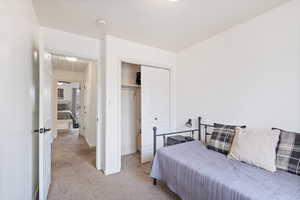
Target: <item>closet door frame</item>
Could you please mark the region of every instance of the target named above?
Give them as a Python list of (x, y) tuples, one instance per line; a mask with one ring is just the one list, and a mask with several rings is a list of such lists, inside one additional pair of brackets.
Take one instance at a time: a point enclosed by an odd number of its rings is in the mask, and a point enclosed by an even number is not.
[(122, 64), (123, 62), (142, 66), (147, 66), (149, 67), (161, 69), (168, 70), (170, 74), (170, 84), (169, 82), (170, 88), (170, 105), (169, 103), (170, 109), (170, 114), (169, 112), (170, 120), (170, 129), (171, 131), (175, 129), (175, 118), (176, 120), (175, 113), (175, 66), (166, 66), (161, 64), (138, 60), (139, 59), (125, 58), (120, 58), (118, 64), (118, 86), (119, 84), (118, 93), (118, 109), (117, 107), (118, 115), (117, 121), (118, 127), (118, 136), (119, 136), (117, 140), (118, 148), (118, 163), (118, 167), (121, 172), (121, 135), (122, 131), (121, 129), (122, 125), (121, 110), (121, 87), (122, 73), (121, 75), (122, 68)]

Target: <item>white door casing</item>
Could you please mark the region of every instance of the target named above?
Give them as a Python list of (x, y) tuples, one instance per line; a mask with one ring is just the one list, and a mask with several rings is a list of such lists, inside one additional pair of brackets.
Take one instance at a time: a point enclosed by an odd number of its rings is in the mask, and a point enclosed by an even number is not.
[(52, 70), (51, 63), (51, 55), (45, 51), (43, 35), (40, 32), (39, 41), (39, 200), (46, 200), (48, 194), (49, 188), (51, 181), (51, 152), (52, 134), (51, 129), (52, 131), (52, 118), (51, 95), (52, 94), (51, 87)]
[[(165, 69), (151, 67), (145, 66), (141, 66), (141, 112), (142, 130), (141, 153), (141, 162), (143, 163), (151, 161), (153, 158), (153, 126), (157, 127), (157, 132), (160, 133), (170, 132), (170, 71)], [(157, 148), (163, 147), (163, 142), (162, 138), (158, 138), (157, 143)]]

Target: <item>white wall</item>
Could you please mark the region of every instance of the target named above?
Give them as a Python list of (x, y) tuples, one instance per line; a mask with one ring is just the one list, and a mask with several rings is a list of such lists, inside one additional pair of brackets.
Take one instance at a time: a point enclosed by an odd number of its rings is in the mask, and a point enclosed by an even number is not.
[[(107, 35), (105, 39), (105, 112), (105, 147), (104, 158), (105, 156), (104, 170), (105, 174), (112, 174), (120, 171), (121, 167), (121, 122), (120, 118), (121, 114), (121, 60), (136, 64), (141, 64), (166, 67), (171, 69), (172, 82), (174, 79), (174, 73), (176, 61), (176, 55), (170, 52), (121, 39), (108, 35)], [(173, 84), (171, 84), (172, 90), (171, 96), (174, 96)], [(172, 107), (174, 108), (175, 102), (172, 100)], [(176, 116), (173, 112), (172, 117)]]
[(65, 55), (76, 56), (80, 58), (92, 59), (96, 60), (99, 58), (100, 54), (100, 48), (99, 44), (100, 42), (98, 39), (87, 37), (58, 30), (57, 30), (44, 27), (42, 29), (44, 33), (45, 41), (45, 47), (49, 52), (54, 53)]
[(83, 72), (75, 72), (63, 70), (54, 70), (54, 75), (55, 79), (60, 80), (68, 81), (73, 82), (79, 82), (85, 80), (86, 76), (85, 78), (85, 73)]
[(33, 199), (34, 194), (38, 181), (38, 161), (37, 157), (38, 153), (37, 149), (38, 135), (33, 134), (33, 130), (38, 127), (37, 118), (37, 79), (37, 73), (36, 66), (33, 62), (33, 50), (34, 38), (37, 32), (36, 28), (37, 23), (31, 0), (12, 0), (8, 1), (1, 1), (0, 6), (0, 11), (1, 15), (0, 20), (1, 27), (0, 48), (0, 89), (2, 93), (0, 100), (0, 108), (1, 112), (0, 119), (0, 124), (1, 128), (0, 135), (0, 200), (18, 200), (22, 199), (27, 200)]
[(300, 131), (300, 25), (300, 1), (296, 0), (268, 12), (205, 41), (183, 51), (178, 54), (178, 61), (176, 79), (177, 129), (181, 129), (188, 118), (195, 118), (200, 115), (208, 122), (220, 122), (238, 124), (244, 124), (255, 127), (270, 127), (274, 126), (292, 130)]

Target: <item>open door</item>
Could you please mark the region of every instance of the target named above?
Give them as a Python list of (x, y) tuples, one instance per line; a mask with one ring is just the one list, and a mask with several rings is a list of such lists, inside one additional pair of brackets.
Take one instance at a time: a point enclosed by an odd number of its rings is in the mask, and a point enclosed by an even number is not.
[(102, 105), (102, 97), (103, 81), (102, 77), (101, 66), (99, 62), (97, 62), (96, 64), (95, 62), (96, 68), (96, 92), (97, 93), (96, 100), (97, 104), (96, 129), (96, 166), (97, 170), (101, 170), (102, 169), (102, 165), (103, 153), (104, 153), (103, 148), (104, 148), (102, 134), (103, 129), (102, 124)]
[(52, 131), (52, 117), (51, 94), (52, 94), (51, 87), (51, 76), (52, 72), (51, 61), (51, 55), (45, 51), (43, 35), (40, 32), (39, 39), (39, 128), (38, 133), (39, 131), (39, 200), (46, 200), (47, 198), (49, 188), (51, 180), (51, 152), (52, 134), (51, 129)]
[[(141, 162), (143, 163), (151, 161), (153, 157), (153, 127), (156, 126), (159, 133), (165, 133), (170, 131), (170, 74), (169, 70), (158, 68), (143, 66), (141, 66), (141, 122), (142, 129), (141, 137), (142, 135), (141, 144)], [(157, 148), (163, 147), (163, 141), (161, 137), (157, 140)]]

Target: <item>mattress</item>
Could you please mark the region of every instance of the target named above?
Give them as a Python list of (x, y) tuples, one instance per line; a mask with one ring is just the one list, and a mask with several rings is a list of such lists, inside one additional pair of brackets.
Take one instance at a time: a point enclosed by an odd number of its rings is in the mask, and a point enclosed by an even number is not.
[(154, 159), (150, 176), (157, 179), (164, 181), (172, 191), (179, 195), (184, 200), (300, 200), (300, 176), (278, 170), (277, 172), (273, 173), (260, 168), (237, 161), (227, 159), (225, 155), (209, 150), (199, 141), (194, 141), (159, 149)]
[(72, 119), (72, 112), (67, 110), (68, 111), (58, 111), (57, 114), (57, 119), (60, 120), (65, 120)]

